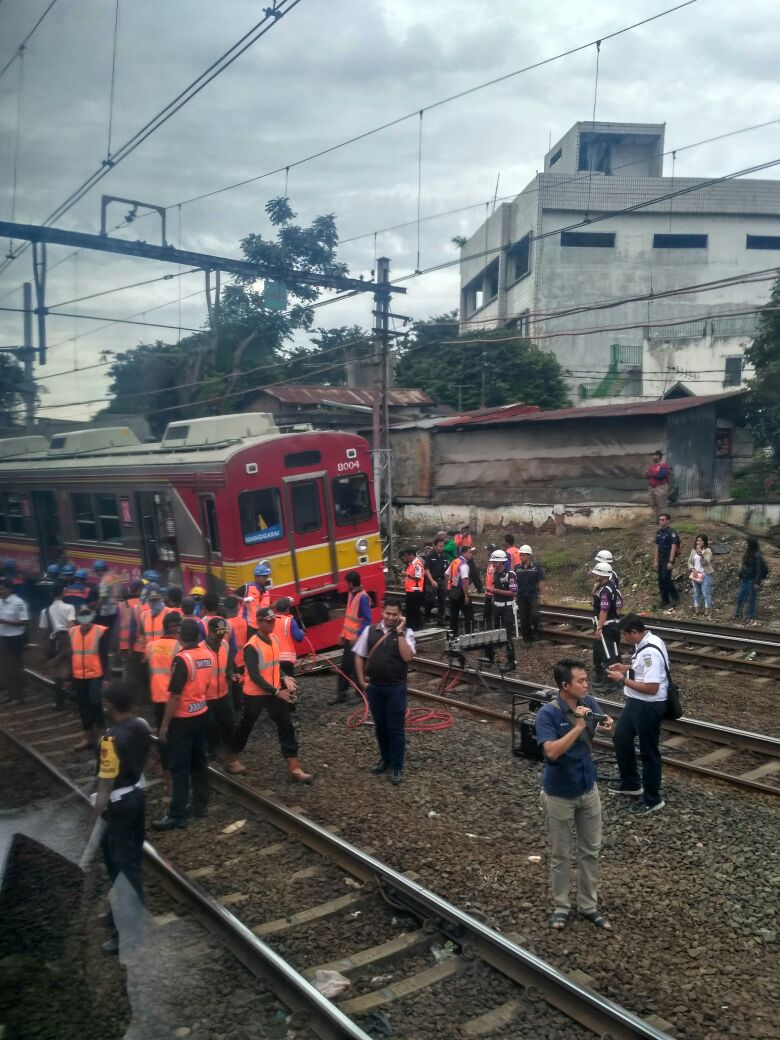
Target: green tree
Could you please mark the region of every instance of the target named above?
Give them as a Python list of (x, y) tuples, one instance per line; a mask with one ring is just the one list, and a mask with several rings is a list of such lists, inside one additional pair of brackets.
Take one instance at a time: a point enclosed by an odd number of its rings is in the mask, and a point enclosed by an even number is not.
[(763, 310), (760, 315), (757, 334), (744, 354), (746, 359), (754, 368), (756, 375), (747, 383), (751, 391), (746, 406), (748, 425), (758, 444), (772, 449), (776, 462), (780, 462), (780, 277), (774, 283), (769, 302), (769, 309)]
[(299, 345), (285, 353), (282, 368), (285, 375), (290, 378), (295, 377), (301, 382), (337, 386), (345, 385), (347, 381), (347, 363), (351, 361), (357, 363), (369, 356), (372, 347), (370, 334), (357, 325), (329, 329), (317, 328), (313, 333), (309, 343)]
[(458, 335), (457, 311), (453, 311), (418, 324), (401, 352), (396, 371), (396, 380), (401, 386), (422, 388), (435, 400), (465, 410), (479, 408), (483, 394), (485, 407), (495, 407), (515, 402), (536, 405), (543, 409), (565, 407), (569, 402), (564, 372), (554, 355), (540, 349), (523, 337), (514, 337), (504, 328)]
[[(258, 388), (287, 378), (298, 351), (289, 349), (294, 335), (310, 331), (315, 316), (311, 306), (319, 292), (314, 286), (293, 282), (266, 284), (261, 292), (253, 278), (236, 278), (224, 287), (217, 306), (209, 307), (209, 317), (202, 330), (173, 343), (142, 344), (117, 356), (109, 371), (112, 400), (104, 413), (144, 413), (155, 435), (160, 435), (169, 421), (239, 411)], [(304, 272), (344, 276), (348, 267), (336, 260), (338, 237), (334, 215), (318, 216), (308, 228), (294, 224), (296, 216), (285, 197), (269, 200), (266, 209), (276, 234), (274, 239), (251, 233), (240, 243), (244, 259), (287, 270), (293, 268)], [(321, 350), (315, 339), (312, 355)]]
[(24, 412), (25, 396), (23, 392), (24, 382), (24, 370), (22, 364), (9, 354), (2, 351), (0, 355), (0, 413), (3, 417), (2, 424), (11, 426), (16, 425), (23, 420)]

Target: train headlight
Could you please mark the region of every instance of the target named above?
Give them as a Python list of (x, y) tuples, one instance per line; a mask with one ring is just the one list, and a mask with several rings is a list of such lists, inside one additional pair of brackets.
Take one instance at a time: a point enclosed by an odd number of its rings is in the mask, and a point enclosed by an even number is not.
[(369, 545), (367, 538), (361, 538), (356, 541), (355, 545), (356, 549), (359, 554), (364, 554), (368, 551)]

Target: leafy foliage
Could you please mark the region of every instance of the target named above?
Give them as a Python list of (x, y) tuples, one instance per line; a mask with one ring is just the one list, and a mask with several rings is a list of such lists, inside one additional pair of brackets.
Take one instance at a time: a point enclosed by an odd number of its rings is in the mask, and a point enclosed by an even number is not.
[(3, 417), (3, 424), (15, 425), (22, 420), (23, 416), (25, 399), (22, 390), (24, 382), (24, 372), (23, 365), (7, 353), (0, 353), (0, 413)]
[(762, 311), (759, 321), (758, 332), (745, 354), (746, 360), (754, 366), (756, 376), (748, 382), (751, 392), (747, 404), (747, 417), (748, 425), (758, 444), (772, 449), (776, 461), (780, 463), (780, 277), (773, 286), (768, 306), (775, 309)]
[(410, 341), (401, 354), (396, 371), (396, 380), (401, 386), (422, 388), (434, 399), (464, 411), (480, 407), (484, 372), (484, 403), (488, 408), (516, 402), (535, 405), (545, 409), (564, 407), (569, 403), (563, 369), (553, 355), (540, 349), (523, 337), (511, 337), (506, 328), (458, 335), (457, 312), (453, 311), (417, 325)]

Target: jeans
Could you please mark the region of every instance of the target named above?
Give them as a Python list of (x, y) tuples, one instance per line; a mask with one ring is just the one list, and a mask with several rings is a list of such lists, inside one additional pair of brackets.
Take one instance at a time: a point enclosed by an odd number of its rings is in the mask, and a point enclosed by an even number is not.
[(606, 672), (607, 663), (620, 662), (619, 633), (616, 621), (607, 621), (602, 629), (603, 637), (595, 637), (593, 647), (593, 659), (595, 680), (602, 683), (607, 679)]
[(381, 758), (394, 770), (403, 768), (405, 756), (405, 727), (407, 700), (406, 683), (378, 685), (369, 682), (366, 693), (375, 727), (375, 732)]
[(201, 813), (207, 808), (209, 796), (208, 762), (206, 747), (207, 725), (207, 712), (189, 717), (175, 717), (171, 720), (168, 733), (168, 750), (172, 780), (172, 796), (168, 815), (182, 821), (187, 818), (191, 782), (192, 786), (192, 812)]
[(743, 606), (747, 600), (747, 620), (754, 620), (757, 615), (757, 596), (758, 586), (752, 579), (740, 580), (740, 582), (735, 609), (735, 618), (740, 618)]
[(243, 695), (242, 715), (234, 731), (232, 746), (233, 752), (237, 754), (243, 751), (257, 719), (263, 710), (267, 710), (270, 717), (276, 726), (282, 755), (286, 758), (296, 758), (298, 754), (298, 744), (291, 717), (291, 705), (284, 699), (270, 695)]
[(708, 610), (712, 609), (712, 595), (713, 575), (704, 573), (702, 582), (692, 581), (693, 591), (693, 601), (695, 609), (701, 609), (702, 606)]
[[(614, 731), (613, 742), (621, 780), (627, 789), (644, 787), (644, 801), (654, 805), (661, 801), (660, 787), (661, 783), (662, 763), (659, 747), (660, 730), (666, 707), (666, 701), (643, 701), (636, 697), (626, 697)], [(642, 766), (642, 779), (639, 774), (635, 749), (635, 740), (638, 736)]]
[(104, 728), (104, 718), (101, 695), (101, 690), (103, 681), (102, 677), (93, 679), (72, 679), (72, 687), (75, 694), (83, 730), (88, 731)]
[(572, 846), (575, 847), (579, 873), (577, 899), (578, 910), (587, 914), (596, 911), (599, 875), (599, 865), (598, 858), (602, 840), (602, 827), (601, 804), (598, 789), (595, 783), (591, 790), (576, 798), (564, 798), (543, 794), (551, 855), (551, 879), (555, 910), (569, 911), (571, 906), (570, 899), (570, 870)]
[(668, 565), (669, 559), (660, 559), (657, 567), (658, 583), (660, 598), (664, 605), (668, 605), (676, 603), (679, 598), (677, 590), (672, 578), (673, 571)]

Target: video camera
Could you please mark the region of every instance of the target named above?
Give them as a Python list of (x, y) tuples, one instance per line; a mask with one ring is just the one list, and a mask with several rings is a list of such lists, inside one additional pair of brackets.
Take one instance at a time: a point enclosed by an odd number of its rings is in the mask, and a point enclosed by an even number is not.
[(598, 724), (606, 723), (610, 718), (607, 714), (595, 712), (591, 710), (588, 710), (583, 717), (585, 718), (586, 722), (594, 721)]

